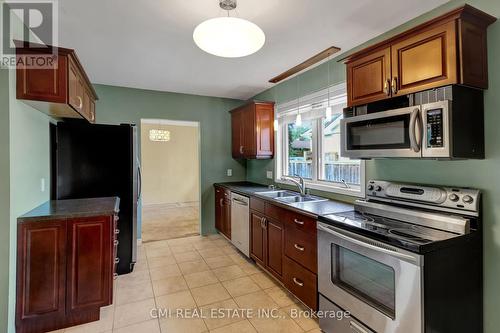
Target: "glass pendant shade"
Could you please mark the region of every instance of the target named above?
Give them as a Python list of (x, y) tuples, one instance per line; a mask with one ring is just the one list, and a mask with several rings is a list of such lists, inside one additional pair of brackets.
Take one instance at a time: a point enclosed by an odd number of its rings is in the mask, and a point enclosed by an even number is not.
[(297, 126), (301, 126), (302, 124), (302, 118), (300, 114), (301, 113), (298, 113), (295, 121), (295, 125)]
[(222, 57), (233, 58), (246, 56), (254, 53), (261, 49), (265, 42), (265, 34), (257, 25), (249, 21), (243, 19), (232, 17), (219, 17), (204, 21), (197, 26), (193, 33), (193, 38), (197, 46), (204, 51), (213, 55)]

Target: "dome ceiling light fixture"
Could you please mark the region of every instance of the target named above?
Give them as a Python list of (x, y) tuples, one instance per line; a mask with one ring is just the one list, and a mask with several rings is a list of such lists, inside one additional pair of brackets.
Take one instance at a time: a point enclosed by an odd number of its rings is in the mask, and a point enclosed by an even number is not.
[(229, 16), (230, 11), (235, 9), (237, 5), (237, 0), (219, 0), (219, 5), (222, 9), (227, 11), (227, 17), (220, 17), (209, 19), (201, 23), (194, 29), (193, 36), (194, 41), (199, 48), (210, 54), (221, 57), (234, 58), (247, 56), (256, 52), (261, 49), (265, 42), (265, 35), (261, 28), (249, 21), (239, 18)]

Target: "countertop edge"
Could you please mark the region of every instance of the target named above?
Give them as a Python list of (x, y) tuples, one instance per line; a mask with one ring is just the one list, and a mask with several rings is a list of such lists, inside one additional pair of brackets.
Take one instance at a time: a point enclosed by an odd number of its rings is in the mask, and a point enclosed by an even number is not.
[[(88, 212), (71, 212), (60, 214), (45, 214), (29, 216), (25, 216), (41, 208), (46, 205), (47, 205), (54, 201), (47, 201), (38, 206), (26, 213), (22, 215), (17, 218), (17, 223), (20, 224), (30, 222), (40, 221), (40, 222), (53, 220), (56, 221), (65, 220), (73, 218), (81, 218), (97, 216), (111, 215), (115, 215), (119, 213), (120, 197), (107, 197), (107, 199), (113, 198), (115, 200), (113, 208), (99, 210)], [(94, 199), (98, 200), (104, 198), (87, 198), (90, 199)], [(74, 200), (80, 200), (79, 198)], [(58, 201), (64, 201), (63, 199)]]
[[(332, 213), (319, 214), (293, 206), (285, 204), (259, 194), (260, 193), (256, 192), (241, 190), (241, 187), (248, 186), (248, 187), (261, 188), (262, 192), (269, 191), (273, 191), (266, 186), (261, 184), (249, 182), (236, 182), (232, 183), (230, 182), (228, 183), (214, 183), (213, 185), (225, 188), (233, 192), (243, 195), (249, 196), (253, 196), (270, 203), (281, 208), (293, 211), (299, 214), (305, 215), (312, 218), (317, 219), (323, 215), (331, 214)], [(327, 201), (323, 201), (323, 204), (327, 202), (353, 207), (353, 204), (347, 203), (346, 202), (329, 199)], [(317, 203), (320, 204), (321, 202)]]

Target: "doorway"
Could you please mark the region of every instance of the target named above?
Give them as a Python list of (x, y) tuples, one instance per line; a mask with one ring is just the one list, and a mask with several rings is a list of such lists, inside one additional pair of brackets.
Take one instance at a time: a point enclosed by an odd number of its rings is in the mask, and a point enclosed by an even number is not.
[(147, 242), (192, 236), (200, 234), (200, 138), (198, 122), (166, 120), (162, 119), (141, 119), (141, 154), (142, 176), (142, 241)]

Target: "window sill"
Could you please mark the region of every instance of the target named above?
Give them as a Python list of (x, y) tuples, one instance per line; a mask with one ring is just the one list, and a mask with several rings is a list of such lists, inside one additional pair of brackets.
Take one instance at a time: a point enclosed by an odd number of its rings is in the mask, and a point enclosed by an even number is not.
[[(365, 191), (364, 187), (349, 188), (345, 188), (337, 186), (324, 183), (310, 182), (306, 180), (305, 183), (307, 188), (335, 194), (339, 194), (344, 195), (361, 198), (365, 198)], [(292, 183), (279, 179), (275, 179), (275, 183), (289, 185), (293, 185)]]

